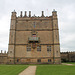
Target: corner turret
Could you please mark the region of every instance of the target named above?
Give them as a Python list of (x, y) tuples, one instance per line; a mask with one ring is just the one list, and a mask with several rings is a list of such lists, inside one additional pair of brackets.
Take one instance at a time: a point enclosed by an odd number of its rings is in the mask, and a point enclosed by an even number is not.
[(57, 18), (57, 11), (54, 9), (53, 8), (52, 14), (53, 18)]
[(11, 18), (12, 19), (16, 19), (16, 13), (15, 9), (12, 13)]

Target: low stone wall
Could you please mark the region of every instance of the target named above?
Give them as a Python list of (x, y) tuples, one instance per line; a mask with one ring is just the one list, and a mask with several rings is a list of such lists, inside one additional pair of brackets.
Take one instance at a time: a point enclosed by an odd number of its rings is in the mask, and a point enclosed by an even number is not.
[(61, 52), (61, 61), (64, 62), (75, 62), (75, 52)]
[(7, 53), (0, 53), (0, 64), (6, 64), (7, 62)]

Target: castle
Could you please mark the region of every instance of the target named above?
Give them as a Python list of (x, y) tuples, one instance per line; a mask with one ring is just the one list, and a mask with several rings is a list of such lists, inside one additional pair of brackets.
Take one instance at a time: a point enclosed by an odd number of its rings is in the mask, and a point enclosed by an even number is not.
[(75, 62), (75, 52), (61, 52), (61, 61), (64, 62)]
[(47, 64), (45, 63), (50, 64), (59, 64), (61, 63), (60, 52), (59, 34), (58, 24), (57, 11), (53, 10), (52, 13), (52, 15), (50, 16), (44, 16), (44, 11), (42, 11), (42, 15), (40, 17), (38, 16), (31, 16), (31, 11), (29, 11), (29, 15), (27, 17), (27, 12), (25, 11), (24, 17), (21, 10), (21, 12), (20, 16), (17, 17), (16, 13), (17, 14), (14, 10), (14, 12), (12, 12), (11, 19), (10, 30), (9, 41), (9, 45), (7, 59), (7, 63), (10, 64)]
[[(75, 62), (75, 52), (61, 52), (60, 57), (61, 55), (61, 61), (64, 62)], [(3, 52), (2, 51), (1, 49), (0, 58), (0, 64), (8, 64), (7, 59), (8, 61), (8, 53), (5, 52), (7, 51)], [(9, 64), (11, 64), (10, 62)]]

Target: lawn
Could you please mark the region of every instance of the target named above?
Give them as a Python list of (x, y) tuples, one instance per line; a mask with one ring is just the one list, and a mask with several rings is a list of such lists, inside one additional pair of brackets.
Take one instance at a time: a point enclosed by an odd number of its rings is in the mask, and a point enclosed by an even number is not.
[(36, 75), (75, 75), (75, 66), (73, 65), (74, 66), (69, 65), (71, 66), (65, 65), (41, 65), (43, 66), (39, 65), (37, 68), (36, 73)]
[(26, 68), (29, 66), (23, 65), (0, 65), (0, 75), (17, 75)]
[[(36, 65), (37, 67), (36, 71), (36, 75), (75, 75), (75, 65)], [(26, 68), (29, 66), (33, 66), (31, 65), (0, 65), (0, 75), (17, 75), (21, 72)]]

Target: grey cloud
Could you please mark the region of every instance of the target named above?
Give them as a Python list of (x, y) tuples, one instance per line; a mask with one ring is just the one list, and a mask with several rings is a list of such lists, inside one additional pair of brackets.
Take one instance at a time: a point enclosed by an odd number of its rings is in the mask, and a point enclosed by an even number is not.
[[(58, 20), (60, 33), (60, 37), (61, 51), (70, 51), (75, 49), (74, 44), (75, 44), (75, 40), (73, 39), (75, 32), (75, 28), (74, 28), (75, 26), (74, 21), (75, 23), (74, 19), (75, 21), (75, 14), (74, 16), (75, 12), (75, 8), (74, 10), (75, 4), (75, 0), (1, 0), (0, 3), (0, 49), (5, 49), (3, 50), (7, 49), (6, 50), (8, 49), (8, 44), (9, 34), (10, 24), (11, 12), (15, 9), (17, 11), (17, 15), (19, 15), (21, 10), (22, 12), (23, 10), (23, 14), (25, 10), (30, 11), (32, 11), (32, 15), (41, 15), (41, 12), (42, 10), (45, 11), (45, 15), (50, 15), (52, 14), (52, 10), (55, 9), (57, 10), (58, 14)], [(72, 36), (73, 37), (68, 37), (68, 36)], [(47, 10), (48, 8), (48, 12)], [(4, 22), (6, 23), (3, 23)]]

